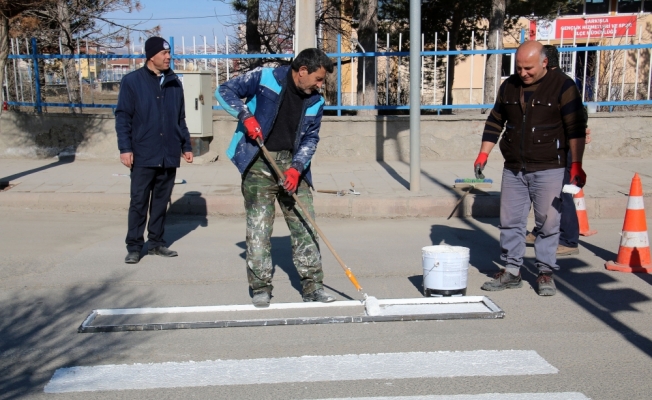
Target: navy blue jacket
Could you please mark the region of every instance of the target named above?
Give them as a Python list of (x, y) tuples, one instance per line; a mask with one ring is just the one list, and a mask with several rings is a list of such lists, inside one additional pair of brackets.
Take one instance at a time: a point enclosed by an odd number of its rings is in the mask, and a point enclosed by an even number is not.
[[(239, 120), (235, 133), (227, 151), (227, 155), (243, 175), (260, 150), (257, 144), (246, 135), (242, 121), (253, 115), (261, 126), (265, 139), (271, 131), (277, 117), (282, 118), (278, 113), (287, 85), (289, 65), (276, 68), (259, 68), (229, 80), (218, 87), (215, 93), (216, 99), (227, 112)], [(311, 186), (310, 164), (312, 157), (316, 151), (323, 113), (324, 99), (317, 91), (303, 101), (302, 116), (295, 135), (292, 165)]]
[(183, 87), (176, 74), (170, 69), (164, 72), (164, 80), (162, 86), (159, 78), (145, 66), (124, 76), (122, 80), (115, 114), (118, 145), (121, 154), (132, 152), (134, 157), (134, 167), (179, 167), (182, 152), (192, 152), (189, 132), (186, 126)]

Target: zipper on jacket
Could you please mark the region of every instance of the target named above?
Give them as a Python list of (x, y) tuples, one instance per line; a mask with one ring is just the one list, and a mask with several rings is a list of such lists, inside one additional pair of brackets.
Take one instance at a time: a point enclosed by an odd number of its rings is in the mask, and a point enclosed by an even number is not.
[(524, 152), (524, 148), (526, 121), (526, 113), (524, 113), (522, 122), (521, 137), (520, 149), (521, 161), (521, 169), (526, 172), (526, 165)]
[(295, 138), (293, 146), (293, 154), (295, 154), (298, 148), (301, 130), (304, 121), (305, 115), (305, 113), (308, 107), (307, 106), (308, 101), (309, 103), (310, 97), (302, 102), (302, 109), (301, 116), (297, 129), (295, 133)]

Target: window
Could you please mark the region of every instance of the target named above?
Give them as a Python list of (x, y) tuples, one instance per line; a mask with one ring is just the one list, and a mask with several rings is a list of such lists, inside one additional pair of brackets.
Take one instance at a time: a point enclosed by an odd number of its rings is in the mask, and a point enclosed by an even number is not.
[(617, 13), (636, 13), (643, 12), (644, 1), (640, 0), (618, 0), (618, 4)]
[(514, 59), (513, 54), (502, 54), (501, 73), (501, 77), (508, 77), (514, 74), (514, 67), (512, 59), (513, 60)]
[(609, 8), (610, 0), (586, 0), (585, 5), (585, 14), (605, 14), (609, 13)]

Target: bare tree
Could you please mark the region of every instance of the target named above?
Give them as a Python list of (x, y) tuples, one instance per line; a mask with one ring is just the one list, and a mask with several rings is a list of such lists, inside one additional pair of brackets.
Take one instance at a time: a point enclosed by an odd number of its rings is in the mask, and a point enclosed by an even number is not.
[[(487, 42), (487, 48), (491, 50), (503, 49), (503, 36), (505, 21), (505, 13), (507, 0), (491, 0), (491, 13), (489, 17), (489, 22)], [(495, 101), (495, 94), (501, 82), (499, 81), (500, 73), (502, 66), (502, 54), (488, 54), (485, 68), (484, 95), (483, 104), (489, 104)], [(482, 110), (483, 114), (487, 110)]]
[[(376, 37), (378, 30), (378, 4), (377, 0), (360, 0), (359, 9), (358, 41), (364, 52), (371, 52), (375, 51)], [(365, 57), (358, 59), (357, 82), (358, 105), (376, 105), (376, 94), (375, 81), (377, 78), (377, 73), (376, 69), (377, 63), (376, 57), (370, 58)], [(377, 110), (360, 110), (357, 115), (377, 115)]]

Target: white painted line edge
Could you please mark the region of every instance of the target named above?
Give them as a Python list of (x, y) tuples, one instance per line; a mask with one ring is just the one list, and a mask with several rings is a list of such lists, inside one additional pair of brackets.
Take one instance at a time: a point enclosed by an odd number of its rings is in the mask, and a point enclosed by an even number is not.
[(591, 400), (581, 393), (575, 392), (553, 392), (551, 393), (489, 393), (483, 394), (445, 395), (411, 396), (375, 397), (342, 398), (322, 399), (317, 400)]
[(559, 371), (533, 350), (475, 350), (477, 351), (361, 354), (232, 360), (173, 362), (154, 364), (84, 366), (58, 369), (43, 390), (47, 393), (54, 393), (213, 386), (291, 383), (301, 382), (352, 381), (360, 380), (434, 378), (469, 376), (505, 376), (555, 374)]

